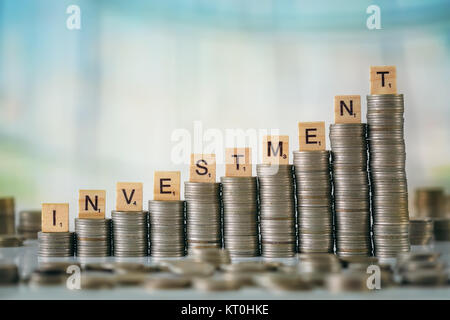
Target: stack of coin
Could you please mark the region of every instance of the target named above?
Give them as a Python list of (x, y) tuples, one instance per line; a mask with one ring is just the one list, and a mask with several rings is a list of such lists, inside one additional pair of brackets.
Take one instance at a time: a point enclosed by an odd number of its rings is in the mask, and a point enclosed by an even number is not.
[(24, 238), (22, 236), (12, 235), (0, 235), (0, 248), (3, 247), (18, 247), (23, 246), (23, 242)]
[(433, 238), (433, 221), (429, 218), (414, 218), (410, 220), (409, 230), (410, 244), (413, 245), (426, 245), (430, 244)]
[(295, 255), (296, 251), (296, 232), (295, 209), (295, 198), (294, 181), (292, 165), (281, 165), (257, 164), (257, 172), (259, 185), (261, 244), (262, 256), (270, 258), (276, 258), (291, 257)]
[(39, 247), (38, 251), (40, 257), (69, 257), (74, 255), (74, 249), (75, 237), (73, 232), (39, 232), (38, 235)]
[(25, 211), (20, 211), (19, 216), (19, 220), (18, 233), (22, 235), (25, 239), (37, 239), (37, 234), (41, 229), (41, 210), (23, 210)]
[(185, 182), (186, 217), (186, 234), (188, 249), (195, 248), (222, 248), (222, 243), (221, 196), (221, 188), (219, 183), (189, 182)]
[(434, 237), (436, 241), (450, 241), (450, 218), (441, 218), (437, 219), (434, 219)]
[(257, 182), (256, 177), (221, 177), (222, 188), (223, 214), (224, 246), (229, 252), (231, 257), (258, 256), (260, 251), (259, 247), (258, 212), (257, 193)]
[(77, 256), (84, 257), (102, 257), (111, 255), (111, 219), (85, 219), (75, 218), (75, 231), (77, 239)]
[(140, 257), (148, 255), (148, 211), (112, 211), (113, 237), (113, 248), (114, 256), (123, 257)]
[(446, 200), (445, 198), (444, 189), (436, 187), (434, 188), (417, 188), (415, 191), (414, 206), (415, 204), (415, 216), (420, 217), (430, 217), (437, 218), (446, 216), (445, 204)]
[(395, 257), (398, 252), (406, 252), (410, 250), (409, 237), (409, 223), (408, 202), (407, 181), (405, 169), (406, 154), (405, 150), (403, 117), (404, 109), (403, 94), (389, 94), (385, 95), (367, 95), (367, 111), (369, 154), (369, 166), (371, 185), (374, 251), (378, 257)]
[(185, 219), (184, 215), (185, 211), (185, 205), (184, 201), (158, 201), (154, 200), (148, 202), (149, 214), (150, 240), (150, 255), (157, 257), (180, 257), (185, 255)]
[(330, 165), (329, 159), (330, 157), (329, 151), (294, 151), (294, 162), (297, 191), (298, 224), (299, 252), (304, 253), (324, 253), (333, 252), (334, 248), (332, 203), (331, 188)]
[(332, 164), (334, 191), (335, 230), (336, 242), (336, 251), (340, 256), (371, 255), (370, 216), (370, 195), (367, 165), (366, 124), (358, 123), (347, 123), (343, 124), (330, 124), (330, 137), (332, 152)]
[(7, 197), (3, 198), (0, 198), (0, 235), (15, 234), (15, 203), (13, 197)]

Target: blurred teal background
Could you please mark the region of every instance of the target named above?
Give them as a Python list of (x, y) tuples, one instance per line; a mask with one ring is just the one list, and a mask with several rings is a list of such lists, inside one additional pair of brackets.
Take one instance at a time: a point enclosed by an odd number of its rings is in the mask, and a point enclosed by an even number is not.
[[(200, 120), (205, 128), (279, 129), (281, 134), (290, 134), (291, 150), (297, 148), (297, 122), (325, 120), (328, 126), (333, 121), (333, 96), (340, 94), (361, 94), (363, 103), (363, 119), (365, 123), (365, 96), (369, 91), (369, 65), (397, 65), (398, 91), (405, 95), (406, 118), (407, 167), (410, 195), (416, 186), (440, 185), (450, 189), (449, 135), (450, 67), (450, 0), (335, 1), (239, 0), (167, 0), (163, 1), (113, 0), (38, 0), (0, 0), (0, 196), (14, 195), (19, 208), (39, 207), (41, 202), (70, 202), (72, 217), (77, 214), (78, 188), (107, 188), (107, 211), (113, 209), (115, 181), (144, 181), (144, 199), (152, 199), (153, 171), (158, 170), (182, 170), (182, 180), (188, 179), (188, 165), (171, 163), (172, 131), (181, 128), (193, 130), (193, 121)], [(381, 30), (368, 30), (366, 9), (371, 3), (381, 7)], [(68, 30), (66, 8), (73, 3), (81, 8), (81, 30)], [(218, 177), (224, 174), (223, 168), (218, 168)]]

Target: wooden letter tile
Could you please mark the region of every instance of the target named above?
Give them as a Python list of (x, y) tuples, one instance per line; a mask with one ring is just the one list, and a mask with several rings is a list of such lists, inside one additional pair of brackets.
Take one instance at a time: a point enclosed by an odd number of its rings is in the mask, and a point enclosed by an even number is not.
[(262, 153), (262, 164), (289, 164), (289, 136), (285, 135), (279, 136), (263, 136)]
[(130, 182), (117, 182), (116, 187), (116, 211), (143, 211), (143, 184), (135, 182), (136, 183)]
[(106, 190), (79, 190), (79, 218), (100, 219), (105, 219), (105, 208)]
[(238, 176), (252, 176), (252, 167), (251, 148), (225, 148), (225, 174), (227, 177)]
[(334, 109), (335, 123), (361, 123), (361, 97), (358, 95), (340, 95), (334, 97)]
[(216, 159), (215, 154), (191, 154), (190, 169), (190, 182), (208, 182), (212, 183), (216, 182)]
[(370, 90), (371, 94), (397, 94), (396, 73), (396, 66), (370, 66)]
[(325, 122), (299, 122), (298, 126), (299, 130), (299, 151), (309, 151), (326, 150), (325, 129)]
[(156, 171), (154, 174), (154, 200), (180, 200), (180, 171)]
[(69, 203), (42, 203), (42, 232), (69, 232)]

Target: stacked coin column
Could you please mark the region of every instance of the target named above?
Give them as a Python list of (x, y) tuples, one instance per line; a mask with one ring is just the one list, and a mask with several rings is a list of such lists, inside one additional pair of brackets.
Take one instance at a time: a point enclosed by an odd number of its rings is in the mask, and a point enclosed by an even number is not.
[(403, 133), (404, 123), (403, 115), (404, 107), (403, 94), (386, 94), (384, 95), (367, 95), (367, 112), (369, 155), (369, 166), (371, 185), (374, 248), (375, 254), (380, 257), (394, 257), (400, 252), (409, 251), (409, 225), (407, 179), (405, 169), (406, 152)]
[(222, 248), (222, 237), (221, 198), (221, 190), (220, 183), (194, 182), (189, 182), (185, 181), (185, 188), (186, 214), (186, 234), (188, 250), (192, 248)]
[(99, 219), (77, 218), (75, 220), (75, 230), (77, 242), (76, 251), (77, 256), (84, 257), (100, 257), (111, 256), (111, 219)]
[(113, 235), (113, 248), (114, 256), (123, 257), (139, 257), (148, 256), (148, 211), (112, 211)]
[(10, 197), (5, 198), (0, 198), (0, 235), (4, 235), (8, 234), (10, 235), (15, 234), (15, 205), (14, 198)]
[(40, 210), (24, 210), (19, 212), (19, 225), (17, 229), (18, 233), (26, 239), (37, 239), (37, 232), (41, 231), (42, 215)]
[(72, 232), (38, 232), (38, 252), (39, 256), (44, 257), (70, 257), (74, 255), (74, 250), (75, 234)]
[(294, 161), (297, 197), (297, 206), (298, 212), (297, 216), (298, 222), (299, 252), (304, 253), (328, 253), (334, 250), (332, 205), (330, 167), (329, 157), (330, 157), (329, 151), (294, 151)]
[(334, 197), (335, 227), (336, 249), (338, 255), (343, 256), (352, 256), (359, 255), (366, 256), (371, 254), (370, 219), (370, 193), (367, 166), (366, 124), (358, 123), (347, 123), (343, 124), (330, 124), (330, 137), (332, 152), (333, 193)]
[(259, 247), (258, 213), (257, 192), (257, 182), (256, 177), (221, 177), (222, 189), (223, 211), (224, 246), (229, 252), (231, 257), (246, 257), (258, 256), (260, 252)]
[(181, 257), (185, 255), (185, 205), (184, 201), (162, 201), (152, 200), (148, 202), (149, 214), (150, 242), (150, 255), (156, 257)]
[(262, 255), (265, 257), (281, 258), (294, 256), (296, 252), (295, 201), (294, 179), (293, 174), (292, 165), (281, 165), (257, 164), (257, 171), (259, 186), (260, 211), (261, 245)]

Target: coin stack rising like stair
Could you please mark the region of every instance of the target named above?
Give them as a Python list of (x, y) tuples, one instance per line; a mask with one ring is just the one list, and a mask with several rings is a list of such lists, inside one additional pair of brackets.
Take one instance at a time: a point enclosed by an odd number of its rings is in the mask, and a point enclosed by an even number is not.
[(340, 123), (330, 125), (330, 137), (332, 153), (332, 162), (334, 206), (335, 217), (336, 251), (340, 256), (367, 255), (371, 255), (370, 216), (370, 196), (369, 183), (367, 169), (367, 158), (366, 125), (361, 123)]
[(188, 250), (191, 248), (222, 248), (222, 232), (221, 228), (222, 224), (221, 211), (221, 190), (220, 183), (194, 182), (185, 182), (186, 219), (186, 234)]
[(223, 206), (223, 228), (224, 246), (229, 252), (231, 257), (258, 256), (260, 252), (259, 247), (258, 212), (257, 191), (257, 181), (256, 177), (221, 177)]
[(154, 200), (148, 202), (149, 214), (150, 248), (150, 255), (156, 257), (181, 257), (185, 255), (185, 201), (160, 201)]
[(371, 185), (374, 251), (377, 257), (394, 257), (400, 252), (406, 252), (410, 250), (409, 235), (409, 221), (407, 181), (405, 167), (406, 152), (403, 134), (404, 130), (404, 103), (402, 94), (367, 95), (367, 111), (370, 181)]
[(103, 257), (111, 255), (111, 219), (93, 219), (75, 218), (75, 230), (77, 242), (76, 255), (82, 257)]
[(295, 196), (294, 181), (292, 165), (286, 164), (273, 165), (269, 164), (257, 164), (257, 171), (259, 186), (261, 242), (262, 256), (271, 258), (274, 257), (279, 258), (295, 256), (296, 251), (296, 232), (295, 209)]
[(114, 256), (123, 257), (142, 257), (148, 255), (148, 211), (112, 211), (113, 235), (113, 246)]
[(294, 161), (297, 197), (297, 207), (298, 211), (297, 215), (298, 225), (299, 252), (304, 253), (328, 253), (333, 252), (334, 248), (332, 202), (329, 151), (294, 151)]

